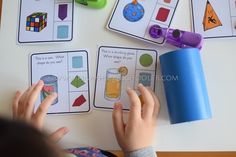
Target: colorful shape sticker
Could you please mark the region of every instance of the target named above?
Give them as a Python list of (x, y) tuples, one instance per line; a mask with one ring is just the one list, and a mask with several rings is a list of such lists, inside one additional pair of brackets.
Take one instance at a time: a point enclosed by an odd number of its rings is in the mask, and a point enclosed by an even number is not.
[(86, 98), (82, 95), (81, 95), (77, 98), (76, 98), (72, 106), (75, 107), (81, 106), (82, 105), (86, 102)]
[(41, 12), (36, 12), (34, 13), (30, 14), (32, 15), (27, 16), (26, 21), (26, 31), (39, 32), (43, 30), (47, 25), (47, 13)]
[(163, 22), (167, 22), (166, 21), (168, 18), (170, 11), (170, 9), (165, 8), (161, 7), (161, 9), (160, 7), (156, 17), (156, 20)]
[(145, 86), (150, 87), (151, 85), (151, 73), (141, 72), (139, 75), (139, 83), (141, 83)]
[(204, 17), (203, 20), (203, 25), (204, 31), (206, 31), (217, 27), (222, 26), (222, 24), (220, 20), (212, 6), (210, 2), (208, 1), (210, 0), (207, 0), (205, 11)]
[(147, 54), (144, 54), (140, 56), (139, 60), (140, 64), (144, 67), (148, 67), (152, 65), (153, 61), (153, 59), (151, 55)]
[(126, 5), (123, 11), (123, 15), (125, 18), (127, 20), (131, 22), (136, 22), (142, 19), (144, 15), (145, 10), (144, 9), (142, 5), (137, 2), (137, 0), (133, 0), (132, 2)]
[(58, 13), (59, 20), (60, 19), (63, 21), (67, 16), (68, 4), (59, 4)]
[(57, 27), (57, 38), (59, 39), (63, 39), (68, 38), (69, 34), (69, 26), (67, 25), (61, 25)]
[(83, 66), (83, 57), (81, 56), (76, 56), (72, 57), (72, 67), (75, 68), (82, 68)]
[(77, 74), (76, 77), (72, 80), (71, 85), (75, 87), (75, 88), (79, 88), (85, 84), (85, 83)]

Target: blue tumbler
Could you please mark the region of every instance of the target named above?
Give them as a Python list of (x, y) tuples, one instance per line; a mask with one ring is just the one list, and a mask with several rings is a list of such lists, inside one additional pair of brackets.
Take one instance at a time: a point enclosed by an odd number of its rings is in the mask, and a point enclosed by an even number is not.
[(181, 49), (164, 54), (160, 56), (160, 62), (164, 87), (171, 124), (194, 121), (197, 120), (201, 120), (211, 118), (211, 111), (208, 96), (204, 75), (203, 69), (202, 67), (199, 49), (193, 48), (184, 48), (186, 49)]

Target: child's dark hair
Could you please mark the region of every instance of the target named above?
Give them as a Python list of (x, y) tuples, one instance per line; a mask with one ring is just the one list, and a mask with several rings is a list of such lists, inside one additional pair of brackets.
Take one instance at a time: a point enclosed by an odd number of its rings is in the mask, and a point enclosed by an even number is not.
[(0, 156), (5, 157), (17, 157), (15, 156), (22, 157), (62, 157), (63, 154), (59, 148), (52, 142), (50, 140), (47, 136), (43, 134), (35, 128), (24, 123), (16, 121), (12, 121), (3, 119), (0, 118)]

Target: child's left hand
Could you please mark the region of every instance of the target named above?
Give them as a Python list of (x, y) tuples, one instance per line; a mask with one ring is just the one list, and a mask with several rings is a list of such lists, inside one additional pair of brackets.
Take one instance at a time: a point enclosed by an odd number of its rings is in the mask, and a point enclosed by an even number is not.
[[(18, 91), (16, 92), (15, 97), (13, 101), (12, 112), (13, 110), (13, 117), (14, 119), (18, 119), (26, 122), (35, 127), (41, 131), (43, 127), (44, 121), (45, 118), (48, 111), (48, 109), (55, 99), (56, 99), (57, 95), (58, 94), (54, 93), (46, 97), (46, 98), (40, 105), (36, 111), (34, 113), (35, 104), (36, 100), (37, 100), (44, 85), (43, 81), (40, 80), (37, 84), (34, 84), (30, 87), (23, 93), (22, 93)], [(69, 130), (65, 127), (63, 127), (51, 134), (51, 136), (52, 140), (56, 141), (56, 142), (60, 140)]]

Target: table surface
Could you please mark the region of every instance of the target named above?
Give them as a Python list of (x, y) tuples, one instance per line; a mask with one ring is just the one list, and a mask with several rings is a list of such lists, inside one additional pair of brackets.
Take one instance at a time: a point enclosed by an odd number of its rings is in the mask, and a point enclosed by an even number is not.
[[(161, 101), (161, 111), (159, 116), (154, 147), (159, 151), (214, 151), (218, 150), (225, 151), (236, 150), (236, 126), (234, 120), (236, 117), (236, 101), (235, 96), (236, 82), (236, 73), (235, 66), (236, 50), (235, 38), (233, 39), (214, 39), (206, 40), (201, 53), (202, 60), (205, 73), (211, 106), (213, 114), (213, 118), (209, 120), (186, 123), (175, 125), (170, 125), (167, 111), (165, 98), (163, 95), (163, 83), (158, 79), (156, 92)], [(103, 10), (93, 10), (80, 5), (75, 4), (74, 29), (74, 37), (73, 41), (67, 43), (53, 44), (48, 43), (36, 45), (21, 45), (17, 44), (17, 32), (19, 9), (19, 1), (5, 0), (3, 6), (2, 20), (0, 34), (0, 72), (1, 76), (0, 81), (0, 115), (11, 117), (11, 103), (14, 93), (17, 89), (24, 90), (29, 84), (28, 57), (30, 53), (35, 52), (66, 50), (89, 49), (90, 57), (90, 76), (94, 77), (96, 72), (97, 48), (101, 45), (107, 45), (150, 48), (155, 48), (161, 54), (173, 50), (171, 46), (159, 47), (109, 31), (105, 27), (114, 6), (116, 0), (108, 0), (108, 4)], [(63, 147), (93, 146), (105, 149), (115, 150), (119, 148), (114, 136), (112, 124), (111, 112), (105, 111), (93, 110), (90, 114), (78, 115), (51, 115), (46, 118), (46, 130), (53, 131), (61, 126), (65, 126), (69, 127), (71, 131), (60, 143)], [(191, 20), (189, 0), (181, 0), (176, 11), (171, 27), (187, 30), (191, 30)], [(94, 92), (94, 86), (95, 82), (91, 80), (91, 93)], [(160, 69), (158, 66), (158, 74), (160, 74)], [(93, 94), (91, 94), (91, 98), (93, 101)]]

